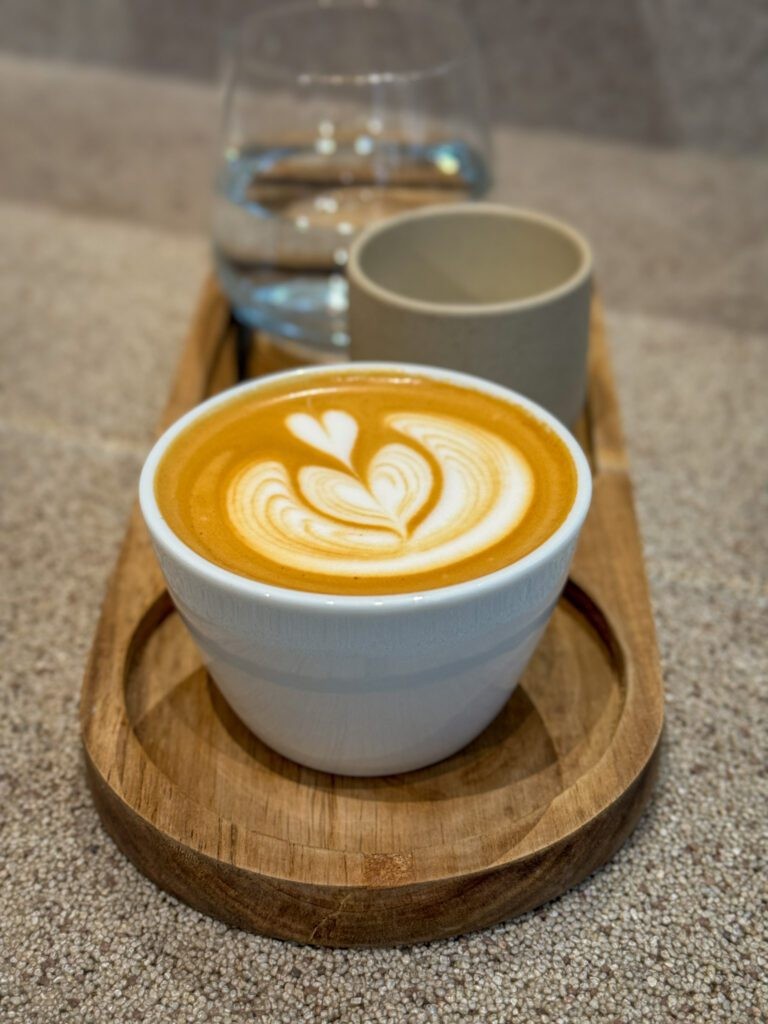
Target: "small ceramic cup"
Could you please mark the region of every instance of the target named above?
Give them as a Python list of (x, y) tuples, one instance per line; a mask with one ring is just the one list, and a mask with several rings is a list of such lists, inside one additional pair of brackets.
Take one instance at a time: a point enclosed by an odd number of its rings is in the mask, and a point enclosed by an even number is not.
[(473, 373), (514, 389), (542, 405), (567, 425), (574, 425), (584, 405), (593, 257), (587, 242), (578, 232), (558, 220), (535, 212), (495, 204), (469, 203), (427, 208), (381, 222), (364, 231), (352, 245), (347, 268), (349, 283), (351, 355), (354, 360), (381, 359), (425, 363)]
[[(140, 480), (140, 505), (171, 596), (202, 653), (205, 663), (228, 703), (253, 732), (283, 755), (316, 769), (350, 775), (390, 774), (418, 768), (451, 755), (479, 734), (498, 713), (516, 685), (550, 617), (565, 581), (591, 495), (590, 469), (578, 444), (555, 418), (525, 398), (486, 381), (441, 369), (380, 363), (371, 368), (417, 373), (497, 396), (512, 405), (522, 405), (552, 429), (566, 444), (577, 472), (577, 491), (573, 507), (560, 527), (538, 548), (510, 566), (470, 581), (433, 590), (384, 596), (347, 596), (302, 592), (259, 583), (221, 568), (192, 551), (168, 526), (155, 500), (155, 470), (174, 438), (195, 420), (247, 390), (257, 394), (265, 380), (254, 380), (199, 405), (180, 419), (161, 436), (147, 458)], [(314, 367), (283, 373), (301, 385), (328, 370)], [(348, 372), (359, 373), (360, 364), (349, 364)]]

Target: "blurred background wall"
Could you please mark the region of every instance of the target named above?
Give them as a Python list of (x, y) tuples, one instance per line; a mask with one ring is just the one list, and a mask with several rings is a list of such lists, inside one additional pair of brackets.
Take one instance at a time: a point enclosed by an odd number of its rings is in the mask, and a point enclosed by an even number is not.
[[(725, 153), (751, 153), (768, 151), (768, 0), (456, 0), (469, 19), (486, 54), (494, 117), (501, 122), (665, 146), (688, 146)], [(217, 76), (221, 34), (234, 17), (275, 0), (0, 0), (1, 50), (12, 54), (94, 64), (209, 81)]]

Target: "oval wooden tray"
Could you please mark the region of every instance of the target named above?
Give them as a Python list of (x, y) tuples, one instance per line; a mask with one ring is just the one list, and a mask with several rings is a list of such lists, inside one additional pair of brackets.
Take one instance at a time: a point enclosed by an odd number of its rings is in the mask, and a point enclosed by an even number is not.
[[(84, 685), (81, 707), (83, 740), (92, 792), (104, 825), (127, 856), (158, 884), (199, 909), (241, 927), (296, 941), (338, 946), (395, 944), (439, 938), (497, 923), (557, 896), (608, 860), (631, 831), (651, 792), (663, 714), (662, 691), (649, 601), (614, 391), (597, 310), (592, 333), (589, 410), (579, 431), (596, 473), (594, 499), (569, 583), (542, 643), (517, 690), (492, 726), (456, 756), (419, 772), (378, 779), (354, 779), (318, 773), (290, 762), (266, 747), (235, 717), (202, 667), (196, 650), (167, 595), (136, 509), (106, 599)], [(224, 301), (209, 284), (190, 334), (164, 422), (233, 379), (235, 347)], [(275, 351), (262, 343), (259, 368), (274, 368)]]

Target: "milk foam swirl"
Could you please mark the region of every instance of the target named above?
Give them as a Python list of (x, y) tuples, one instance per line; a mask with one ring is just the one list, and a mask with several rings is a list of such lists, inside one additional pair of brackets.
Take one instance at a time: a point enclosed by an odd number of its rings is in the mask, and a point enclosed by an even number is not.
[[(496, 434), (473, 423), (448, 416), (414, 412), (395, 412), (385, 415), (383, 424), (404, 440), (383, 444), (364, 467), (355, 463), (354, 452), (360, 428), (355, 418), (343, 410), (332, 410), (317, 418), (303, 413), (286, 416), (285, 428), (310, 448), (322, 453), (332, 465), (308, 464), (300, 468), (295, 479), (279, 460), (257, 460), (241, 469), (230, 481), (225, 502), (231, 526), (245, 544), (269, 559), (300, 571), (345, 577), (409, 575), (439, 569), (475, 555), (501, 540), (521, 521), (533, 498), (534, 478), (529, 465), (518, 450)], [(430, 502), (430, 511), (418, 518)]]

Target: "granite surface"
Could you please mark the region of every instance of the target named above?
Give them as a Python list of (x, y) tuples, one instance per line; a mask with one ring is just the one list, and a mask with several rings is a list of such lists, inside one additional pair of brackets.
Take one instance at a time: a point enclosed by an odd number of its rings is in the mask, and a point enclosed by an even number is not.
[[(615, 4), (599, 0), (574, 0), (558, 4), (548, 0), (437, 0), (437, 5), (460, 7), (481, 47), (493, 118), (506, 124), (587, 133), (594, 136), (650, 143), (695, 145), (708, 150), (765, 152), (768, 145), (768, 60), (768, 8), (763, 0), (627, 0)], [(23, 55), (51, 58), (212, 81), (220, 68), (225, 34), (245, 13), (276, 8), (280, 0), (101, 0), (56, 0), (0, 0), (0, 48)]]
[[(518, 205), (543, 209), (574, 221), (592, 240), (603, 291), (610, 307), (760, 330), (768, 329), (768, 291), (763, 286), (768, 259), (768, 160), (742, 157), (716, 158), (692, 151), (655, 149), (599, 142), (569, 135), (505, 129), (495, 133), (496, 198)], [(96, 217), (116, 217), (180, 231), (206, 231), (217, 119), (217, 95), (203, 85), (0, 57), (0, 197), (50, 205)]]
[[(768, 1020), (766, 976), (766, 717), (768, 577), (768, 435), (764, 394), (768, 371), (766, 169), (762, 164), (593, 143), (530, 132), (499, 135), (499, 195), (559, 211), (578, 221), (593, 239), (601, 271), (655, 608), (668, 698), (663, 763), (656, 797), (633, 836), (611, 864), (575, 890), (515, 922), (461, 939), (387, 951), (325, 951), (249, 936), (201, 916), (158, 890), (126, 861), (101, 830), (85, 786), (78, 739), (77, 704), (83, 669), (105, 585), (208, 255), (200, 223), (207, 175), (196, 162), (205, 145), (205, 94), (190, 87), (13, 60), (0, 60), (0, 101), (4, 108), (0, 180), (0, 517), (3, 715), (0, 724), (0, 1020), (22, 1024), (65, 1022), (424, 1022), (747, 1022)], [(123, 134), (127, 120), (148, 144), (141, 160)]]

